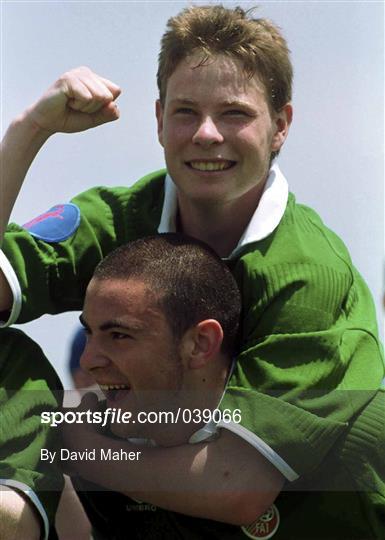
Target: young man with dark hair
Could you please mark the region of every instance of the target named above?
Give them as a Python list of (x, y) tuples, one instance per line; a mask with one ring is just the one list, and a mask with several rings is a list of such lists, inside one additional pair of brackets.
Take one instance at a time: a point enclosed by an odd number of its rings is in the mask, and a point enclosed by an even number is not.
[[(80, 476), (74, 480), (94, 530), (95, 539), (124, 540), (129, 529), (131, 539), (176, 538), (263, 538), (267, 537), (309, 539), (317, 528), (316, 538), (380, 538), (382, 524), (380, 518), (381, 498), (356, 491), (363, 476), (367, 476), (365, 489), (375, 490), (375, 478), (384, 472), (380, 448), (385, 439), (381, 409), (385, 396), (380, 393), (347, 427), (344, 434), (317, 470), (304, 476), (293, 491), (279, 494), (280, 475), (264, 478), (263, 489), (252, 475), (247, 482), (242, 474), (234, 479), (235, 470), (227, 468), (229, 461), (239, 458), (236, 448), (222, 445), (222, 455), (214, 453), (216, 480), (209, 491), (202, 480), (208, 466), (213, 467), (211, 449), (216, 439), (220, 442), (226, 432), (235, 429), (241, 411), (229, 411), (220, 418), (218, 409), (232, 368), (241, 302), (236, 283), (226, 266), (214, 253), (199, 242), (180, 235), (168, 234), (141, 239), (118, 248), (99, 264), (87, 289), (81, 320), (87, 332), (87, 343), (81, 362), (104, 393), (105, 400), (98, 405), (89, 395), (80, 409), (97, 407), (99, 411), (117, 410), (130, 416), (130, 422), (113, 421), (106, 430), (93, 431), (89, 426), (66, 426), (66, 443), (71, 451), (94, 450), (95, 459), (74, 460), (73, 467)], [(159, 451), (177, 459), (179, 444), (191, 447), (191, 461), (184, 461), (180, 467), (193, 469), (197, 481), (186, 485), (176, 469), (164, 471), (165, 481), (157, 488), (143, 469), (153, 463), (153, 453)], [(239, 514), (226, 520), (202, 519), (193, 506), (185, 513), (185, 499), (193, 497), (209, 501), (238, 498), (244, 501), (244, 522), (237, 523)], [(267, 508), (260, 507), (261, 516), (249, 524), (248, 500), (256, 501), (254, 492), (262, 489)], [(249, 444), (249, 453), (243, 453), (238, 469), (248, 468), (257, 457)], [(137, 449), (138, 461), (126, 461), (130, 446)], [(377, 451), (371, 442), (374, 433), (377, 439)], [(101, 486), (108, 486), (110, 490), (100, 492)], [(369, 420), (372, 427), (364, 433)], [(363, 509), (372, 502), (373, 509)], [(116, 456), (106, 461), (103, 456)]]
[[(107, 256), (97, 267), (87, 290), (83, 312), (80, 319), (86, 330), (87, 342), (80, 364), (94, 377), (105, 393), (109, 406), (118, 406), (137, 413), (144, 410), (169, 410), (174, 400), (177, 407), (192, 410), (197, 408), (214, 410), (221, 399), (234, 356), (241, 306), (240, 294), (236, 282), (227, 267), (213, 251), (198, 241), (176, 234), (167, 234), (138, 240), (120, 247)], [(196, 430), (198, 424), (181, 420), (175, 425), (132, 424), (115, 426), (112, 430), (126, 429), (120, 436), (125, 437), (132, 430), (131, 436), (150, 436), (142, 430), (149, 429), (158, 444), (169, 446), (185, 443), (192, 434), (185, 431)], [(143, 398), (145, 402), (151, 402), (152, 408), (140, 402)]]
[[(270, 479), (272, 463), (283, 480), (294, 481), (319, 467), (356, 414), (372, 400), (383, 377), (384, 367), (372, 300), (343, 243), (325, 226), (313, 210), (297, 204), (274, 159), (286, 140), (292, 117), (291, 94), (292, 71), (287, 46), (278, 29), (264, 19), (253, 19), (241, 9), (228, 9), (218, 6), (190, 7), (172, 19), (163, 40), (158, 75), (160, 95), (156, 106), (159, 140), (164, 148), (167, 170), (149, 174), (131, 188), (96, 188), (76, 197), (71, 205), (59, 205), (20, 228), (12, 224), (5, 235), (0, 310), (9, 311), (10, 321), (25, 321), (43, 314), (81, 308), (86, 287), (99, 260), (118, 245), (145, 235), (178, 230), (208, 243), (221, 257), (225, 257), (241, 289), (243, 305), (240, 354), (220, 407), (242, 410), (242, 426), (212, 443), (210, 452), (221, 451), (223, 445), (238, 446), (238, 456), (252, 449), (257, 457), (243, 473), (237, 469), (238, 461), (230, 464), (247, 482), (252, 478), (262, 487)], [(121, 91), (116, 85), (83, 67), (64, 74), (41, 98), (14, 121), (7, 132), (2, 149), (3, 175), (2, 229), (6, 223), (24, 176), (39, 149), (53, 133), (82, 131), (119, 117), (115, 101)], [(214, 519), (244, 521), (244, 499), (175, 498), (175, 509)], [(269, 504), (261, 493), (248, 501), (249, 515), (255, 517)], [(164, 466), (151, 468), (155, 485), (162, 485)], [(171, 468), (177, 465), (166, 454), (153, 455)], [(209, 466), (208, 474), (201, 479), (210, 487), (216, 476)], [(178, 447), (180, 461), (192, 452), (186, 445)], [(194, 482), (194, 475), (186, 469), (185, 483)], [(355, 399), (346, 399), (346, 390), (355, 395)]]

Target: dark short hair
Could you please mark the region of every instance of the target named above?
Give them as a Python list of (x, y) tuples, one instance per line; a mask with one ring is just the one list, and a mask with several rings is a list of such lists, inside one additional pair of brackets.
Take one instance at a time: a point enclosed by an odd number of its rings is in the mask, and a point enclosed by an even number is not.
[(181, 338), (186, 331), (205, 319), (215, 319), (221, 324), (224, 335), (222, 351), (227, 354), (233, 354), (235, 348), (241, 308), (241, 302), (239, 290), (234, 278), (226, 265), (211, 248), (202, 242), (184, 235), (175, 233), (169, 233), (143, 238), (121, 246), (109, 254), (97, 266), (94, 273), (94, 279), (138, 279), (147, 284), (152, 292), (156, 295), (158, 304), (165, 316), (176, 339)]

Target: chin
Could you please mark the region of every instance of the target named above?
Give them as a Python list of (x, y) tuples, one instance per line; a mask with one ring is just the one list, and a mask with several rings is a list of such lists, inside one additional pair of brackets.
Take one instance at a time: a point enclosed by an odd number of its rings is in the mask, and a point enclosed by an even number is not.
[(183, 190), (185, 195), (189, 200), (194, 201), (198, 203), (221, 203), (225, 202), (228, 198), (228, 192), (224, 188), (223, 184), (210, 185), (206, 184), (200, 184), (196, 185), (196, 189), (192, 191), (191, 186), (188, 186), (189, 189)]

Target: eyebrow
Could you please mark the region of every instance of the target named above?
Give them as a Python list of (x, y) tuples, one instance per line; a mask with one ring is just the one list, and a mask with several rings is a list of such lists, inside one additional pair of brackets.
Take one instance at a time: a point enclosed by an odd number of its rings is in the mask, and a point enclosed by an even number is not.
[(184, 98), (180, 97), (179, 98), (175, 98), (171, 100), (170, 99), (170, 104), (179, 103), (194, 105), (198, 104), (197, 103), (197, 102), (188, 98)]
[[(219, 106), (228, 107), (240, 107), (249, 109), (253, 108), (253, 104), (249, 103), (250, 102), (234, 99), (228, 99), (230, 100), (225, 100), (218, 103)], [(194, 106), (198, 104), (197, 102), (191, 99), (187, 98), (180, 97), (170, 100), (170, 105), (177, 104), (181, 104), (192, 105)]]
[[(102, 323), (99, 327), (99, 331), (107, 331), (113, 328), (118, 328), (126, 330), (132, 332), (137, 332), (144, 329), (144, 326), (139, 324), (127, 324), (118, 319), (111, 319), (113, 320), (108, 320)], [(90, 328), (85, 319), (83, 313), (79, 317), (80, 322), (84, 327), (85, 329), (90, 331)]]
[(250, 107), (253, 105), (249, 103), (250, 102), (234, 99), (232, 100), (223, 100), (225, 101), (221, 102), (221, 105), (225, 106), (234, 107)]

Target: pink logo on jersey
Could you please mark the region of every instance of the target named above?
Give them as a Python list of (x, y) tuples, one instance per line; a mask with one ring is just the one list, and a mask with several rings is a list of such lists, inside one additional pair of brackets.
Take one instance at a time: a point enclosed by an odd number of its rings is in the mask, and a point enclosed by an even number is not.
[(24, 225), (24, 228), (28, 229), (37, 224), (49, 218), (54, 218), (62, 220), (65, 218), (62, 215), (64, 211), (65, 207), (64, 205), (58, 205), (51, 210), (40, 215), (35, 218)]

